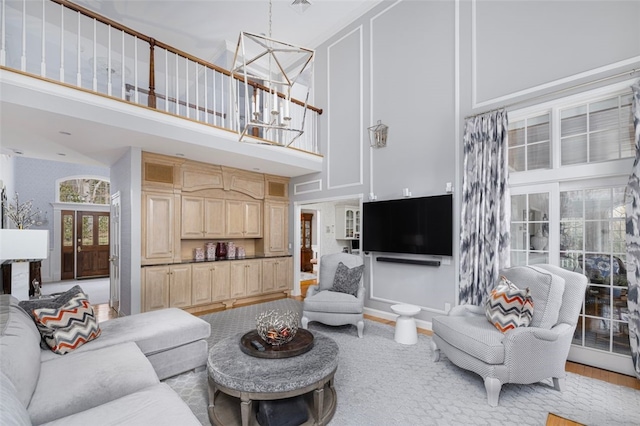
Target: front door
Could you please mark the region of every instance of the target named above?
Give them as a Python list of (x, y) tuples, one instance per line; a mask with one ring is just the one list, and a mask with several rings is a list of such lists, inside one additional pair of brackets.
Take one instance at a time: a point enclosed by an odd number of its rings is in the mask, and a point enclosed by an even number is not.
[(78, 211), (76, 224), (77, 226), (77, 247), (76, 278), (82, 278), (104, 276), (108, 276), (110, 271), (109, 253), (109, 242), (110, 214), (107, 212), (88, 212)]

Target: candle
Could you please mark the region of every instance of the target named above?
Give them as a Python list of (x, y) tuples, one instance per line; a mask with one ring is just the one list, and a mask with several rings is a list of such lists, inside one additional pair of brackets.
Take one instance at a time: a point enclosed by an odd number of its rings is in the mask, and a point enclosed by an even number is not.
[(278, 112), (278, 98), (277, 89), (278, 88), (274, 87), (273, 96), (272, 113), (277, 114)]
[(289, 117), (290, 119), (290, 95), (289, 95), (284, 103), (284, 117), (288, 119)]

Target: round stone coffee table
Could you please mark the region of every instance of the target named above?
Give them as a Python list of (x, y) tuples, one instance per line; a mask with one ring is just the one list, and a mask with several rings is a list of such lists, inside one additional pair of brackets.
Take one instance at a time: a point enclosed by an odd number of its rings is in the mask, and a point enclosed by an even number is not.
[(260, 358), (246, 354), (240, 350), (240, 342), (244, 332), (217, 342), (209, 351), (207, 367), (208, 371), (209, 404), (208, 409), (209, 417), (213, 425), (240, 425), (247, 426), (257, 424), (253, 401), (282, 399), (303, 395), (308, 408), (311, 414), (306, 424), (325, 425), (333, 417), (336, 407), (336, 394), (333, 384), (333, 379), (338, 363), (338, 346), (332, 339), (319, 333), (314, 333), (314, 347), (306, 353), (294, 357), (278, 359)]

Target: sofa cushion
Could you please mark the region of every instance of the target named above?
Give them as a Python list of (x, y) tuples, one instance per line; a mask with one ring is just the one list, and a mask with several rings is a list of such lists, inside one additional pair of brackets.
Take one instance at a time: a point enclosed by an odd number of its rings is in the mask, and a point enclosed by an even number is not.
[(303, 305), (303, 311), (334, 313), (344, 313), (348, 314), (353, 313), (362, 313), (363, 307), (363, 302), (359, 299), (349, 294), (339, 292), (327, 291), (321, 291), (310, 297), (305, 298)]
[(31, 420), (25, 407), (19, 399), (17, 392), (13, 384), (5, 374), (0, 371), (0, 423), (4, 425), (21, 426), (31, 425)]
[(532, 266), (518, 266), (501, 271), (501, 275), (503, 275), (509, 280), (518, 284), (519, 288), (529, 287), (535, 306), (530, 326), (550, 329), (557, 323), (565, 286), (565, 280), (561, 277), (543, 269)]
[(360, 282), (364, 268), (364, 265), (351, 268), (348, 267), (341, 262), (339, 262), (335, 274), (332, 288), (328, 289), (331, 291), (340, 292), (356, 296), (359, 288)]
[(501, 276), (497, 285), (491, 292), (485, 303), (485, 313), (488, 320), (499, 330), (503, 333), (517, 327), (525, 327), (530, 324), (534, 310), (534, 305), (529, 288), (523, 289), (519, 288), (505, 277)]
[(74, 352), (49, 361), (42, 362), (40, 377), (30, 403), (27, 408), (33, 423), (38, 424), (54, 420), (95, 407), (157, 384), (159, 381), (151, 365), (135, 343), (131, 342), (104, 348), (98, 351)]
[[(100, 323), (101, 333), (100, 338), (92, 341), (75, 350), (73, 354), (99, 349), (121, 343), (128, 342), (135, 342), (144, 354), (148, 355), (160, 352), (198, 340), (207, 339), (210, 334), (210, 324), (203, 320), (178, 308), (170, 308), (133, 315), (105, 321)], [(50, 360), (60, 356), (50, 351), (42, 351), (42, 360)]]
[(32, 319), (18, 304), (18, 300), (10, 295), (0, 295), (0, 371), (4, 372), (15, 388), (19, 400), (25, 407), (29, 404), (37, 384), (40, 373), (40, 336)]
[(434, 333), (451, 345), (468, 354), (488, 364), (497, 365), (504, 363), (504, 346), (503, 344), (504, 334), (499, 331), (482, 315), (454, 316), (437, 316), (432, 319), (432, 327)]
[(112, 425), (125, 426), (151, 425), (158, 426), (172, 426), (176, 425), (185, 426), (189, 425), (200, 426), (201, 424), (186, 404), (167, 384), (161, 383), (106, 403), (97, 407), (55, 420), (44, 425), (51, 426), (65, 426), (76, 425), (81, 426), (99, 423), (103, 424), (107, 423)]
[(48, 346), (54, 353), (65, 354), (100, 336), (100, 330), (93, 309), (84, 293), (78, 293), (65, 304), (57, 308), (34, 308), (33, 312), (39, 332)]

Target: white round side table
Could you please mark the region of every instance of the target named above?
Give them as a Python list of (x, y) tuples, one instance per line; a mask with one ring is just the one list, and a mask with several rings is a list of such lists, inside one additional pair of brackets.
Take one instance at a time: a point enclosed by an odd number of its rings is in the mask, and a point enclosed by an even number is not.
[(396, 321), (394, 340), (399, 343), (407, 345), (417, 344), (417, 328), (415, 320), (413, 317), (421, 311), (420, 307), (414, 305), (404, 304), (391, 305), (391, 310), (399, 316)]

